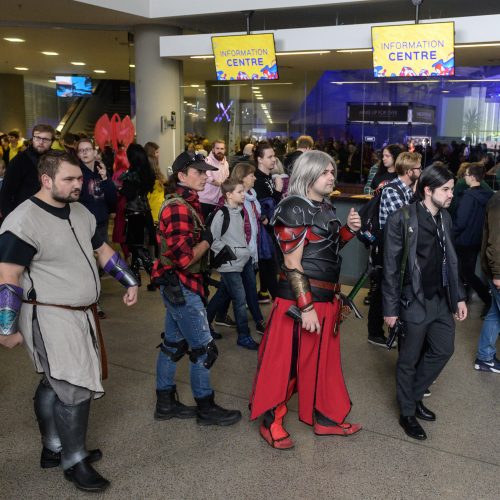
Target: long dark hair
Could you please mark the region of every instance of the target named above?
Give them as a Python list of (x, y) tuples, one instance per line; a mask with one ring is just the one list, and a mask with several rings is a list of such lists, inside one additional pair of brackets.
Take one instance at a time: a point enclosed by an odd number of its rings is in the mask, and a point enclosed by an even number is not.
[(129, 172), (137, 172), (139, 177), (140, 191), (145, 194), (151, 192), (153, 189), (155, 181), (155, 174), (151, 166), (146, 152), (142, 146), (138, 144), (132, 143), (127, 147), (127, 155), (130, 165)]
[(403, 150), (401, 146), (397, 144), (390, 144), (383, 148), (382, 152), (382, 156), (379, 163), (377, 171), (377, 174), (383, 174), (386, 169), (383, 163), (383, 152), (384, 150), (388, 150), (391, 155), (393, 159), (394, 167), (395, 163), (398, 156)]
[(420, 200), (425, 200), (425, 195), (424, 191), (425, 187), (429, 187), (433, 191), (447, 183), (449, 180), (454, 179), (453, 173), (444, 166), (434, 164), (424, 169), (418, 180), (417, 189), (417, 193)]

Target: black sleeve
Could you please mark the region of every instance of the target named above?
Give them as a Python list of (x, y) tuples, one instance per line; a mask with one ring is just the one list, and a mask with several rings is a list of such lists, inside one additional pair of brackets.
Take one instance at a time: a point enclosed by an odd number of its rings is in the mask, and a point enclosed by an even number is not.
[(96, 250), (102, 246), (105, 242), (100, 235), (96, 232), (92, 238), (91, 241), (93, 250)]
[(22, 240), (12, 233), (8, 231), (0, 235), (0, 262), (21, 265), (28, 268), (33, 258), (36, 253), (36, 249), (34, 247)]
[(4, 218), (11, 212), (15, 209), (14, 197), (16, 192), (18, 192), (21, 184), (21, 175), (22, 165), (15, 161), (17, 159), (14, 158), (6, 170), (2, 187), (1, 205), (0, 209)]

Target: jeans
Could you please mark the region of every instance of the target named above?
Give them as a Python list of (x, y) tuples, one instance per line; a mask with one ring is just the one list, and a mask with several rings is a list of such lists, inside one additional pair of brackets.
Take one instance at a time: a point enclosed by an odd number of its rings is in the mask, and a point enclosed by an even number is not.
[(235, 320), (239, 337), (245, 337), (250, 336), (246, 306), (248, 304), (249, 309), (255, 321), (259, 322), (264, 320), (258, 304), (255, 275), (251, 259), (250, 258), (241, 272), (225, 272), (221, 273), (220, 285), (207, 307), (208, 322), (211, 324), (215, 317), (217, 312), (224, 310), (229, 299), (232, 300)]
[(500, 293), (490, 279), (489, 281), (492, 300), (491, 306), (484, 320), (480, 335), (477, 356), (478, 359), (489, 362), (493, 359), (496, 353), (496, 344), (500, 330)]
[[(164, 287), (159, 287), (166, 309), (164, 342), (178, 343), (184, 339), (188, 342), (190, 350), (206, 346), (212, 339), (209, 328), (206, 311), (200, 296), (180, 284), (185, 298), (185, 304), (177, 305), (169, 302), (164, 293)], [(212, 394), (213, 390), (210, 383), (210, 370), (203, 366), (207, 354), (202, 354), (195, 363), (190, 361), (190, 377), (192, 393), (195, 398), (203, 398)], [(156, 378), (156, 390), (172, 390), (175, 386), (176, 363), (160, 349), (157, 361)], [(171, 352), (176, 352), (176, 348), (168, 347), (165, 343), (164, 347)]]

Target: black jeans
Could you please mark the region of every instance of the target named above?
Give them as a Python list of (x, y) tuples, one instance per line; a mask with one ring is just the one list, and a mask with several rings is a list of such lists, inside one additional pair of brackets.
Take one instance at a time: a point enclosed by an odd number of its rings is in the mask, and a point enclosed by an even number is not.
[(490, 304), (491, 300), (488, 287), (475, 273), (476, 264), (479, 251), (471, 247), (457, 246), (456, 249), (459, 265), (459, 270), (460, 278), (474, 290), (485, 304)]

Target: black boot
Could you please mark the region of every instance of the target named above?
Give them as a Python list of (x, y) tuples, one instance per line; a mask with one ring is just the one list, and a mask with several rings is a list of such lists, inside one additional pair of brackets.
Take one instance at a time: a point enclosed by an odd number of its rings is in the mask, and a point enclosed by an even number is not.
[(62, 445), (61, 462), (64, 469), (64, 474), (66, 479), (73, 482), (79, 490), (96, 492), (101, 491), (108, 487), (110, 483), (97, 472), (90, 464), (87, 458), (90, 455), (85, 446), (86, 435), (90, 405), (90, 399), (77, 405), (65, 405), (58, 398), (54, 406), (54, 413), (55, 421)]
[(195, 398), (198, 407), (197, 414), (197, 423), (201, 425), (213, 425), (228, 426), (237, 423), (242, 417), (240, 410), (227, 410), (215, 404), (213, 391), (212, 394), (204, 398)]
[(40, 464), (42, 468), (57, 467), (60, 463), (60, 458), (61, 444), (54, 417), (54, 406), (57, 400), (57, 396), (45, 377), (43, 377), (36, 391), (34, 398), (34, 409), (40, 432), (43, 447)]
[(160, 420), (167, 420), (173, 418), (187, 419), (196, 417), (196, 408), (191, 406), (186, 406), (179, 401), (178, 395), (175, 386), (170, 390), (156, 390), (157, 398), (156, 409), (154, 415), (155, 419)]
[(144, 269), (148, 274), (148, 275), (152, 275), (151, 274), (154, 262), (147, 248), (142, 247), (138, 249), (138, 254), (140, 261), (141, 264)]

